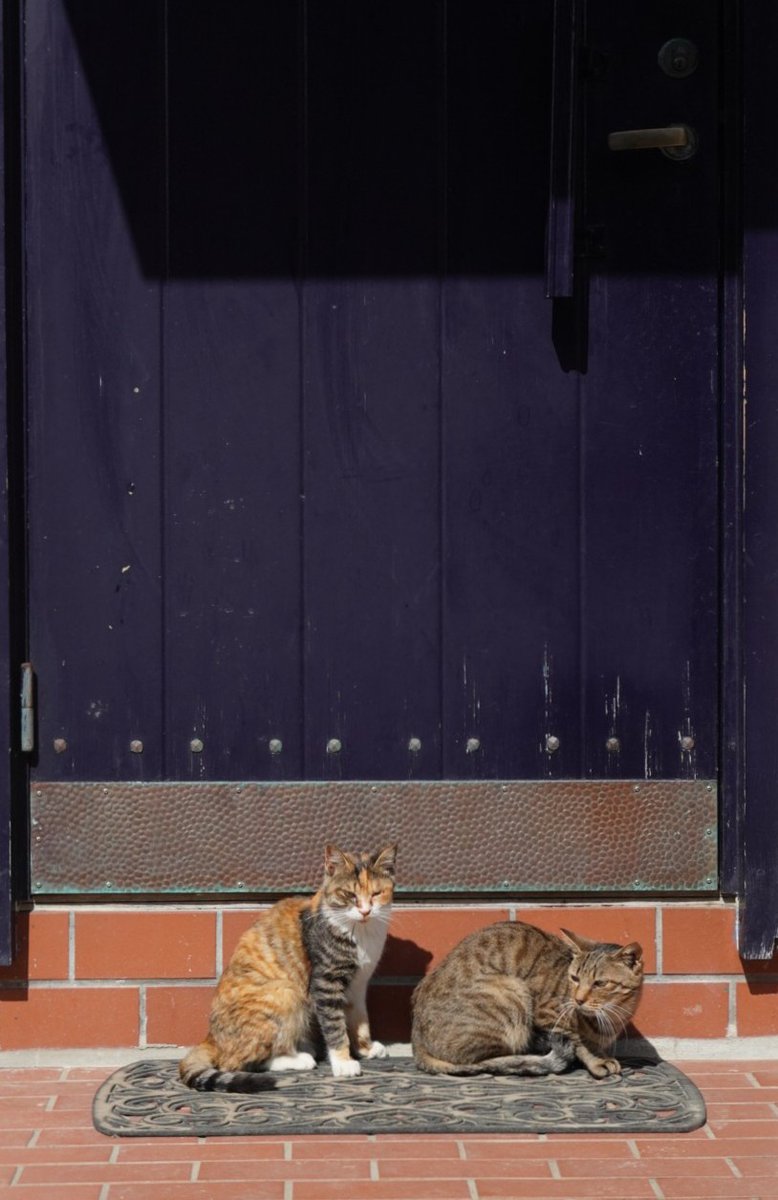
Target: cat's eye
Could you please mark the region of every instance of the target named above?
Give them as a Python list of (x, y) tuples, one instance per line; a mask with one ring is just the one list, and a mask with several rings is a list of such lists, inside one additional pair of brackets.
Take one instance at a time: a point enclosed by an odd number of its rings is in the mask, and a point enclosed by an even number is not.
[(381, 896), (382, 892), (383, 891), (379, 890), (377, 891), (373, 891), (371, 894), (372, 898), (374, 899)]
[(578, 975), (574, 974), (570, 974), (569, 978), (570, 978), (571, 982), (575, 983), (579, 983), (580, 978)]

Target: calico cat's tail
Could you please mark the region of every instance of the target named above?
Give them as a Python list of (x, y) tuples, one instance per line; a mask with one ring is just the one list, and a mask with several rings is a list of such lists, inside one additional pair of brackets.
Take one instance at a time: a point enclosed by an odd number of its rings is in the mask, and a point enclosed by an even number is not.
[(264, 1072), (246, 1071), (221, 1071), (214, 1065), (213, 1048), (207, 1040), (193, 1049), (179, 1064), (179, 1075), (184, 1084), (198, 1091), (207, 1091), (252, 1093), (275, 1089), (277, 1085), (275, 1079)]
[(414, 1049), (414, 1060), (420, 1069), (431, 1074), (445, 1074), (463, 1076), (469, 1076), (487, 1073), (501, 1075), (542, 1075), (562, 1073), (568, 1067), (569, 1059), (553, 1050), (543, 1055), (529, 1054), (498, 1056), (472, 1063), (460, 1064), (439, 1059), (417, 1045)]

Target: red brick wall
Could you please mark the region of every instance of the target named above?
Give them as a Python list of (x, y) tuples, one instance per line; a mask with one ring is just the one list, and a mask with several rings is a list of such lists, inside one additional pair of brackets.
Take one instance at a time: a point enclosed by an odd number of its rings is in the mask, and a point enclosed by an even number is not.
[[(253, 921), (259, 909), (242, 906), (173, 907), (169, 906), (41, 907), (17, 916), (18, 955), (13, 967), (0, 968), (0, 1051), (40, 1048), (136, 1047), (189, 1044), (204, 1036), (212, 988), (240, 933)], [(561, 926), (608, 941), (639, 940), (644, 946), (648, 979), (635, 1027), (647, 1037), (726, 1038), (778, 1035), (778, 961), (743, 964), (736, 951), (734, 936), (735, 908), (725, 903), (645, 903), (632, 904), (491, 906), (396, 906), (387, 948), (370, 993), (374, 1034), (384, 1040), (409, 1040), (408, 1001), (415, 981), (467, 932), (498, 919), (525, 919), (556, 932)]]

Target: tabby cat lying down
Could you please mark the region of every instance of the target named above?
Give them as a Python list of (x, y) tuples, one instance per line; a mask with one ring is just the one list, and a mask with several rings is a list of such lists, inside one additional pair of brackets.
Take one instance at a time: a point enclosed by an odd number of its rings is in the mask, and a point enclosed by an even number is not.
[(388, 928), (394, 885), (396, 845), (389, 845), (375, 855), (347, 853), (330, 844), (326, 847), (324, 884), (313, 897), (290, 897), (275, 904), (242, 936), (221, 979), (212, 1004), (208, 1037), (181, 1061), (179, 1071), (184, 1084), (206, 1091), (252, 1092), (274, 1087), (274, 1080), (262, 1071), (307, 1070), (316, 1067), (314, 1036), (321, 1032), (334, 1077), (359, 1076), (361, 1066), (351, 1051), (367, 1058), (384, 1057), (385, 1047), (371, 1038), (365, 1002), (367, 985), (382, 952)]
[(596, 942), (563, 930), (561, 938), (521, 922), (501, 922), (469, 935), (419, 984), (413, 995), (412, 1047), (417, 1066), (430, 1073), (469, 1075), (480, 1073), (539, 1075), (562, 1072), (578, 1059), (597, 1078), (620, 1073), (618, 1060), (605, 1056), (636, 1010), (643, 982), (642, 949), (637, 943), (621, 946)]

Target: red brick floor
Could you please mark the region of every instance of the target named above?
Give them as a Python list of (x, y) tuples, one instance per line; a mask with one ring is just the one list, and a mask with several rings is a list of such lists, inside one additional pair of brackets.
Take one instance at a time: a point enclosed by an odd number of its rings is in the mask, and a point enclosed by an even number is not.
[(94, 1132), (90, 1114), (93, 1091), (111, 1069), (0, 1069), (0, 1192), (28, 1200), (491, 1200), (514, 1198), (581, 1200), (588, 1197), (706, 1200), (715, 1197), (778, 1200), (778, 1061), (680, 1063), (702, 1090), (708, 1106), (708, 1125), (688, 1135), (615, 1137), (599, 1135), (492, 1136), (456, 1138), (449, 1136), (375, 1136), (272, 1138), (113, 1139)]

